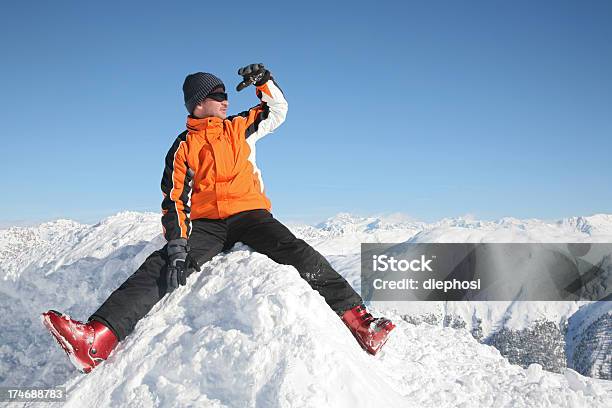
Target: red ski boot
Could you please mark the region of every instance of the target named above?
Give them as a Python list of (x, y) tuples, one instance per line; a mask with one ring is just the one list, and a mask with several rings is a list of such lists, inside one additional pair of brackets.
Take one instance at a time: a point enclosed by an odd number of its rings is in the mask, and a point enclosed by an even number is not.
[(43, 323), (67, 354), (74, 366), (79, 370), (85, 373), (89, 373), (92, 369), (108, 358), (109, 355), (118, 343), (118, 339), (110, 329), (98, 321), (92, 321), (85, 323), (73, 320), (67, 315), (63, 315), (57, 311), (51, 310), (42, 314), (42, 319)]
[(390, 331), (394, 329), (395, 325), (388, 319), (384, 318), (374, 318), (362, 304), (344, 312), (341, 318), (351, 331), (364, 350), (373, 355), (374, 355), (380, 350), (387, 340)]

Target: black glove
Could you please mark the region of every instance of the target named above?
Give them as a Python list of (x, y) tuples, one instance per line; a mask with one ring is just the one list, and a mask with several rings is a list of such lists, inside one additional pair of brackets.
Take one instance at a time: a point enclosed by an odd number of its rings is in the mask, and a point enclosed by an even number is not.
[(237, 91), (240, 91), (250, 85), (255, 84), (256, 86), (260, 86), (266, 83), (271, 77), (271, 73), (265, 68), (263, 64), (251, 64), (246, 66), (239, 69), (238, 72), (239, 75), (243, 76), (243, 80), (236, 88)]
[(166, 279), (168, 293), (179, 287), (180, 284), (182, 286), (186, 285), (186, 279), (194, 270), (191, 264), (188, 254), (188, 250), (187, 239), (182, 238), (169, 241), (167, 247), (168, 261), (168, 265)]

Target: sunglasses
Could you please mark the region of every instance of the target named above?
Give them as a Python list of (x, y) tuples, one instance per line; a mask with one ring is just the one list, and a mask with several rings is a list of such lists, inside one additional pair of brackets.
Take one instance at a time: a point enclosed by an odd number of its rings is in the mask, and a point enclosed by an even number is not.
[(229, 98), (228, 97), (227, 93), (221, 92), (214, 92), (216, 93), (211, 93), (206, 96), (206, 99), (211, 99), (220, 102), (225, 101)]

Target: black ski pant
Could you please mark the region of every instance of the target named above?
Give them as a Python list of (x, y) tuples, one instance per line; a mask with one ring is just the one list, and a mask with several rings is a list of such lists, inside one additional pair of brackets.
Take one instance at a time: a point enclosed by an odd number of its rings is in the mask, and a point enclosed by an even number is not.
[[(229, 249), (237, 242), (242, 242), (256, 251), (266, 255), (277, 263), (291, 265), (295, 267), (303, 279), (323, 296), (328, 305), (338, 314), (362, 303), (362, 299), (344, 278), (336, 272), (325, 258), (304, 241), (295, 237), (286, 227), (265, 210), (252, 210), (239, 213), (222, 220), (204, 219), (192, 220), (192, 230), (188, 240), (190, 257), (200, 266), (222, 251)], [(131, 333), (135, 326), (167, 292), (166, 276), (168, 259), (165, 246), (150, 255), (140, 267), (116, 290), (109, 297), (89, 319), (97, 320), (109, 327), (121, 341)]]

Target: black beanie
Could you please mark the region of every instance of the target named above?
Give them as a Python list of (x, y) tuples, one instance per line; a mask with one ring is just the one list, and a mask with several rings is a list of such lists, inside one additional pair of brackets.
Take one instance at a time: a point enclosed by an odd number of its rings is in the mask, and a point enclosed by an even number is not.
[(210, 92), (218, 87), (222, 87), (225, 91), (225, 86), (219, 78), (210, 73), (196, 72), (198, 73), (191, 74), (186, 77), (183, 85), (183, 89), (185, 105), (189, 113), (192, 114), (195, 106), (205, 99)]

